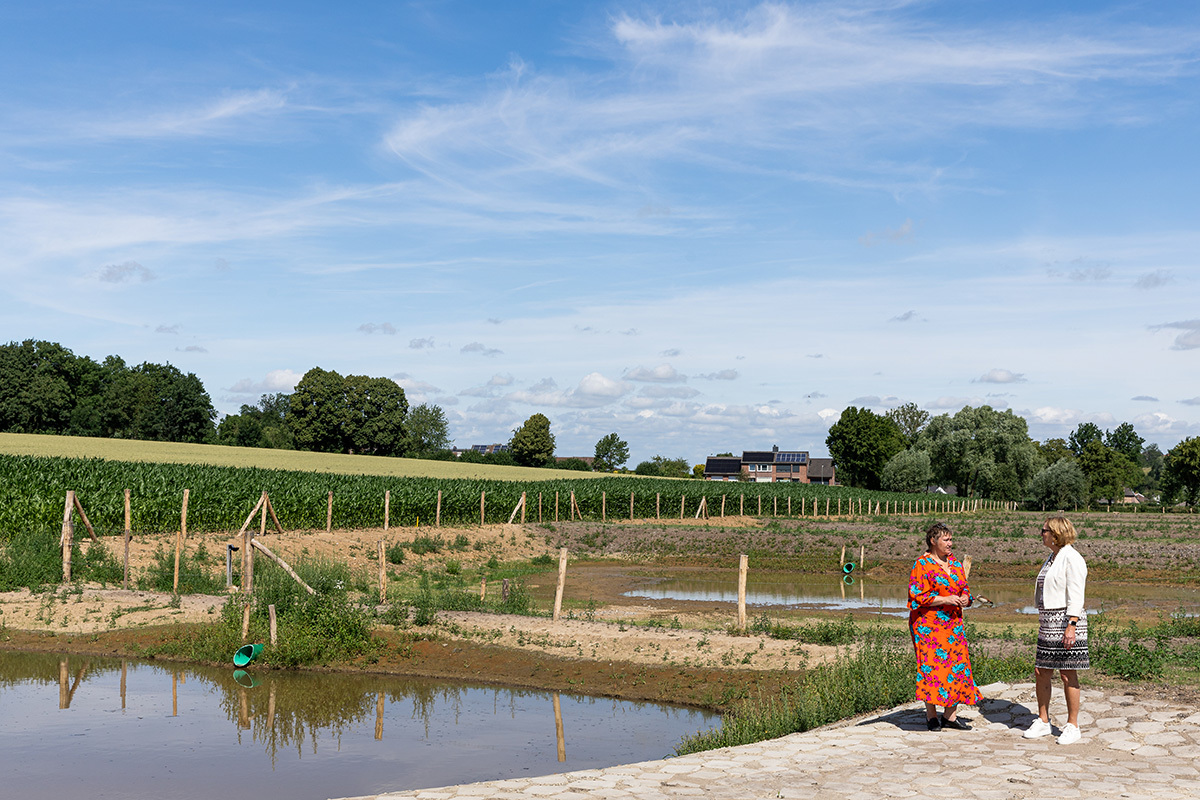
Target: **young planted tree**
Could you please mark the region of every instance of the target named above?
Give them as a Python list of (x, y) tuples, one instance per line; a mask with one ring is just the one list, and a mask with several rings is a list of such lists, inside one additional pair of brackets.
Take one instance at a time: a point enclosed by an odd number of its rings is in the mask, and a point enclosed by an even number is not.
[(872, 411), (851, 406), (843, 411), (838, 422), (831, 426), (826, 443), (838, 472), (839, 482), (850, 486), (871, 489), (880, 489), (883, 470), (890, 458), (905, 448), (903, 434), (894, 422), (886, 417), (876, 415)]

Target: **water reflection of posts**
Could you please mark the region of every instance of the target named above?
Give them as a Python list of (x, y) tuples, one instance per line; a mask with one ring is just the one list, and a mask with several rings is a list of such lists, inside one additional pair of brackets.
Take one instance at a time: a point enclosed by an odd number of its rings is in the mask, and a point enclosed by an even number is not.
[(178, 693), (177, 689), (178, 683), (178, 671), (172, 671), (172, 716), (178, 716)]
[(77, 671), (73, 681), (70, 680), (68, 661), (65, 657), (59, 660), (59, 697), (60, 709), (69, 709), (75, 693), (83, 679), (91, 662), (85, 662)]
[(568, 558), (568, 551), (565, 547), (560, 549), (558, 577), (555, 598), (552, 621), (555, 622), (559, 621), (564, 590)]
[(746, 629), (747, 622), (746, 607), (746, 587), (748, 568), (748, 556), (745, 554), (740, 555), (738, 581), (738, 599), (737, 622), (738, 628), (742, 630)]
[(273, 731), (275, 722), (276, 688), (276, 683), (272, 679), (269, 691), (268, 708), (268, 728)]
[(126, 697), (127, 675), (127, 662), (122, 659), (121, 666), (120, 691), (121, 707), (123, 711), (126, 709)]
[(552, 701), (555, 719), (557, 750), (557, 761), (561, 763), (566, 762), (565, 741), (564, 728), (561, 709), (560, 696), (556, 692), (552, 697)]
[(248, 730), (251, 726), (251, 716), (249, 712), (248, 693), (245, 688), (239, 688), (239, 718), (238, 722), (239, 728)]
[(374, 736), (375, 740), (381, 741), (383, 737), (383, 722), (385, 703), (385, 699), (382, 691), (377, 693), (376, 708), (376, 716)]

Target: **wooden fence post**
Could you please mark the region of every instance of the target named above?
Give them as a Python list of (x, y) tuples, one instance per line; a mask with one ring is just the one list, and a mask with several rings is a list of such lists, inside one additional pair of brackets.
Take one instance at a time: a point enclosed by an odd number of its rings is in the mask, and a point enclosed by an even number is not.
[(440, 527), (440, 516), (442, 501), (442, 490), (439, 489), (437, 493), (436, 511), (435, 522), (435, 527)]
[(684, 517), (684, 512), (686, 499), (686, 495), (681, 495), (680, 517), (679, 517), (681, 521)]
[(635, 493), (631, 492), (630, 497), (630, 506), (629, 519), (632, 521), (634, 518), (634, 494)]
[(187, 522), (187, 514), (190, 490), (185, 488), (184, 491), (181, 512), (181, 523), (179, 532), (177, 536), (176, 548), (174, 566), (173, 593), (178, 594), (179, 575), (181, 554), (186, 536)]
[(555, 598), (552, 621), (557, 622), (560, 617), (567, 569), (568, 555), (567, 548), (560, 548), (558, 577)]
[(73, 542), (73, 526), (72, 515), (74, 503), (74, 491), (68, 490), (65, 496), (65, 501), (60, 544), (62, 548), (63, 582), (68, 584), (71, 580), (71, 562)]
[(386, 604), (387, 586), (387, 576), (385, 550), (385, 544), (383, 539), (378, 540), (378, 555), (379, 571), (378, 578), (379, 586), (380, 604)]
[(726, 495), (722, 494), (720, 516), (723, 518), (725, 515), (725, 511)]
[(131, 489), (124, 489), (124, 557), (123, 580), (123, 588), (128, 590), (129, 568), (129, 553), (131, 537)]
[(606, 522), (606, 491), (602, 491), (602, 522)]
[(385, 490), (384, 524), (383, 528), (385, 532), (389, 529), (390, 521), (390, 490)]
[(274, 647), (277, 643), (277, 625), (276, 608), (275, 604), (268, 605), (270, 633), (270, 644)]
[(481, 489), (480, 506), (480, 523), (481, 527), (485, 525), (485, 496), (486, 492)]
[(746, 585), (748, 569), (748, 556), (745, 554), (740, 555), (738, 582), (738, 601), (737, 624), (739, 629), (744, 631), (747, 625), (746, 610)]
[(327, 498), (327, 514), (326, 533), (331, 532), (332, 526), (333, 496), (333, 492), (329, 490)]
[(521, 498), (521, 523), (523, 526), (526, 522), (526, 500), (527, 494), (523, 490)]
[(660, 493), (656, 493), (656, 519), (660, 519), (661, 517), (660, 507), (661, 495)]

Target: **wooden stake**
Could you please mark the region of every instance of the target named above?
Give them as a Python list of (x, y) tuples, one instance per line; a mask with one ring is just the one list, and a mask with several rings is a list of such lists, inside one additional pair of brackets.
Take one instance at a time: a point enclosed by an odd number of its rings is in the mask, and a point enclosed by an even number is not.
[(264, 500), (267, 511), (278, 533), (282, 535), (284, 531), (278, 519), (272, 503), (268, 495), (264, 491)]
[(248, 600), (244, 606), (241, 638), (243, 642), (247, 639), (249, 631), (251, 608)]
[(681, 495), (681, 502), (679, 519), (682, 520), (684, 517), (685, 504), (686, 500), (686, 495)]
[[(520, 499), (514, 508), (508, 520), (507, 524), (512, 524), (518, 512), (522, 512), (522, 517), (524, 518), (524, 512), (523, 511), (526, 498), (526, 494), (523, 492)], [(524, 523), (524, 519), (521, 522)]]
[(131, 537), (131, 490), (125, 488), (124, 493), (124, 556), (123, 579), (123, 588), (128, 590), (129, 568), (129, 553)]
[(315, 590), (302, 580), (286, 562), (272, 552), (255, 537), (251, 541), (251, 545), (273, 561), (306, 590), (311, 595), (316, 595)]
[(74, 492), (69, 489), (66, 493), (60, 543), (62, 550), (63, 582), (68, 584), (71, 580), (71, 563), (73, 540), (73, 528), (72, 513), (74, 502)]
[(526, 522), (526, 515), (527, 501), (526, 492), (522, 492), (521, 501), (521, 523), (523, 526)]
[(559, 520), (559, 492), (557, 491), (555, 492), (554, 513), (554, 521), (556, 524)]
[(660, 506), (661, 502), (661, 493), (656, 493), (656, 519), (661, 519), (661, 510)]
[(721, 500), (721, 507), (720, 516), (723, 518), (725, 514), (726, 495), (723, 494)]
[(740, 495), (739, 504), (739, 516), (744, 516), (744, 493)]
[(327, 516), (326, 531), (327, 533), (331, 532), (332, 528), (333, 495), (333, 491), (329, 491), (327, 497)]
[(629, 509), (630, 507), (629, 515), (629, 519), (632, 521), (634, 518), (634, 494), (635, 493), (631, 492), (630, 497), (630, 502)]
[(385, 544), (383, 539), (378, 540), (378, 556), (379, 572), (378, 576), (379, 586), (380, 604), (386, 604), (387, 580), (385, 550)]
[(487, 582), (487, 578), (485, 577), (481, 579), (480, 598), (481, 602), (486, 601)]
[(385, 490), (384, 524), (383, 528), (386, 532), (389, 528), (390, 522), (390, 490)]
[(75, 509), (77, 510), (89, 533), (89, 534), (93, 541), (98, 541), (98, 537), (85, 512), (78, 496), (73, 493), (73, 500)]
[(181, 523), (177, 538), (174, 564), (173, 593), (178, 594), (179, 575), (180, 567), (180, 561), (186, 535), (188, 502), (189, 502), (190, 489), (184, 490), (181, 512)]
[(273, 604), (268, 605), (269, 619), (270, 645), (275, 646), (277, 643), (277, 627), (276, 606)]
[(442, 490), (439, 489), (437, 493), (435, 522), (435, 527), (440, 527), (440, 516), (442, 501)]
[(560, 549), (558, 577), (555, 598), (552, 621), (556, 622), (559, 621), (564, 590), (568, 559), (568, 551), (565, 547)]
[(606, 522), (606, 491), (602, 491), (602, 522)]
[(481, 491), (480, 504), (480, 522), (481, 528), (485, 523), (485, 491)]
[(747, 625), (746, 604), (746, 585), (748, 570), (748, 556), (745, 554), (740, 555), (738, 582), (738, 600), (737, 623), (739, 629), (744, 631)]

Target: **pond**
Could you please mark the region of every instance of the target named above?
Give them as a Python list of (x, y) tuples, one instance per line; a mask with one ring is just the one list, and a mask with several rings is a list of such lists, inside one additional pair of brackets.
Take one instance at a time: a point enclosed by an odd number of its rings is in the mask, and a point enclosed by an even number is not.
[(665, 757), (683, 736), (720, 725), (718, 715), (695, 710), (574, 695), (379, 676), (225, 669), (38, 653), (0, 652), (0, 780), (5, 796), (34, 800), (69, 797), (171, 798), (276, 797), (298, 800), (340, 797), (601, 767)]
[[(747, 580), (746, 602), (748, 606), (779, 606), (823, 611), (858, 610), (907, 617), (907, 587), (904, 580), (879, 581), (854, 575), (800, 575), (751, 572)], [(1127, 611), (1141, 614), (1150, 608), (1166, 613), (1200, 614), (1200, 590), (1193, 586), (1109, 584), (1093, 581), (1087, 585), (1087, 608), (1091, 611)], [(665, 573), (645, 579), (644, 585), (625, 592), (624, 596), (658, 600), (724, 602), (736, 605), (738, 597), (736, 572), (730, 571), (726, 574), (700, 577), (679, 577)], [(975, 581), (971, 588), (1010, 613), (1034, 614), (1032, 581)]]

